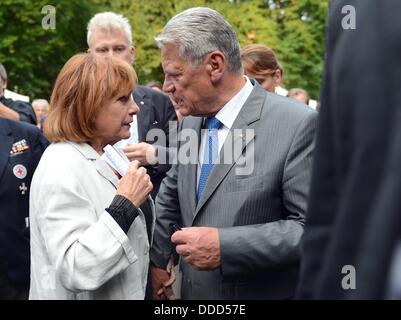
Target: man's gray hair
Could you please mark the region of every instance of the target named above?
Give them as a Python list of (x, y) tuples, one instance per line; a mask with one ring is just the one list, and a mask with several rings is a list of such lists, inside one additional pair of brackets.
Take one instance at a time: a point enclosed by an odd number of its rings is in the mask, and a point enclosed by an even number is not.
[(2, 82), (6, 82), (7, 80), (7, 74), (6, 70), (1, 62), (0, 63), (0, 77), (2, 81)]
[(130, 45), (132, 45), (132, 35), (131, 26), (128, 19), (121, 15), (113, 12), (102, 12), (104, 13), (99, 13), (93, 16), (89, 22), (87, 28), (87, 42), (89, 47), (91, 46), (90, 43), (91, 38), (96, 29), (105, 32), (113, 32), (117, 31), (121, 29), (124, 31), (127, 36)]
[(235, 32), (231, 25), (227, 22), (221, 14), (214, 10), (206, 7), (195, 7), (184, 11), (178, 14), (168, 21), (161, 34), (155, 38), (157, 45), (161, 48), (166, 44), (171, 43), (179, 46), (179, 53), (180, 57), (187, 60), (194, 66), (198, 66), (206, 54), (216, 50), (221, 51), (227, 59), (229, 71), (242, 74), (243, 71), (241, 63), (239, 43)]
[(33, 99), (32, 106), (34, 109), (40, 105), (44, 105), (47, 111), (49, 111), (49, 104), (47, 100), (43, 99), (35, 99), (34, 101)]

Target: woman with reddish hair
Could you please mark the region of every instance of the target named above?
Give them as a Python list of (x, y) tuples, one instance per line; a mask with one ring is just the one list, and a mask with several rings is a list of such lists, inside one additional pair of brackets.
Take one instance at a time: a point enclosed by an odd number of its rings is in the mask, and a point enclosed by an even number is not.
[(31, 240), (31, 278), (30, 299), (144, 299), (149, 259), (149, 249), (154, 221), (153, 203), (149, 195), (152, 185), (145, 169), (136, 161), (130, 163), (124, 177), (119, 176), (101, 157), (105, 146), (129, 137), (133, 115), (139, 111), (131, 95), (137, 81), (135, 71), (127, 62), (110, 57), (99, 57), (89, 54), (78, 54), (69, 60), (58, 75), (51, 98), (51, 109), (44, 128), (45, 135), (52, 143), (43, 156), (33, 177), (30, 202)]

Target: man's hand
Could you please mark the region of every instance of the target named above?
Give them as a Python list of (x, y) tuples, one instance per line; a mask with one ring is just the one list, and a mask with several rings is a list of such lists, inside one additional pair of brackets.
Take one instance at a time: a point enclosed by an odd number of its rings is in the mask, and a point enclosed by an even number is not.
[(185, 228), (181, 231), (175, 232), (171, 238), (171, 241), (176, 244), (176, 252), (181, 255), (183, 259), (197, 269), (202, 270), (211, 270), (220, 267), (221, 263), (220, 246), (218, 228), (202, 227), (188, 227), (190, 228)]
[(140, 162), (140, 165), (144, 166), (149, 165), (153, 165), (157, 163), (156, 149), (153, 145), (143, 142), (139, 142), (141, 143), (133, 144), (127, 144), (123, 149), (123, 151), (130, 161), (132, 161), (136, 160)]
[(174, 264), (171, 256), (165, 271), (164, 269), (152, 266), (150, 267), (152, 288), (152, 294), (154, 300), (175, 300), (175, 296), (172, 288), (172, 284), (176, 281), (176, 275), (174, 269)]

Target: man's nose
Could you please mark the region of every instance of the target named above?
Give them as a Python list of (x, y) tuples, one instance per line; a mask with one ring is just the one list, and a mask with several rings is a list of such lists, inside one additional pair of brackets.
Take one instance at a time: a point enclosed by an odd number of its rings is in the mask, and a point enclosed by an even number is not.
[(172, 93), (174, 90), (174, 86), (172, 82), (168, 79), (167, 78), (166, 76), (163, 83), (163, 85), (162, 90), (167, 93)]

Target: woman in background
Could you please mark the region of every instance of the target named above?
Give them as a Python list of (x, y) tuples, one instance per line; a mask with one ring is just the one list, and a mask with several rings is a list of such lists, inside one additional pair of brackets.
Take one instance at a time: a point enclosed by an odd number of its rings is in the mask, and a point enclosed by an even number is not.
[(275, 93), (275, 88), (281, 84), (283, 77), (283, 69), (278, 60), (273, 50), (265, 45), (259, 44), (252, 44), (246, 46), (241, 49), (241, 58), (245, 74), (249, 77), (253, 78), (266, 90)]

